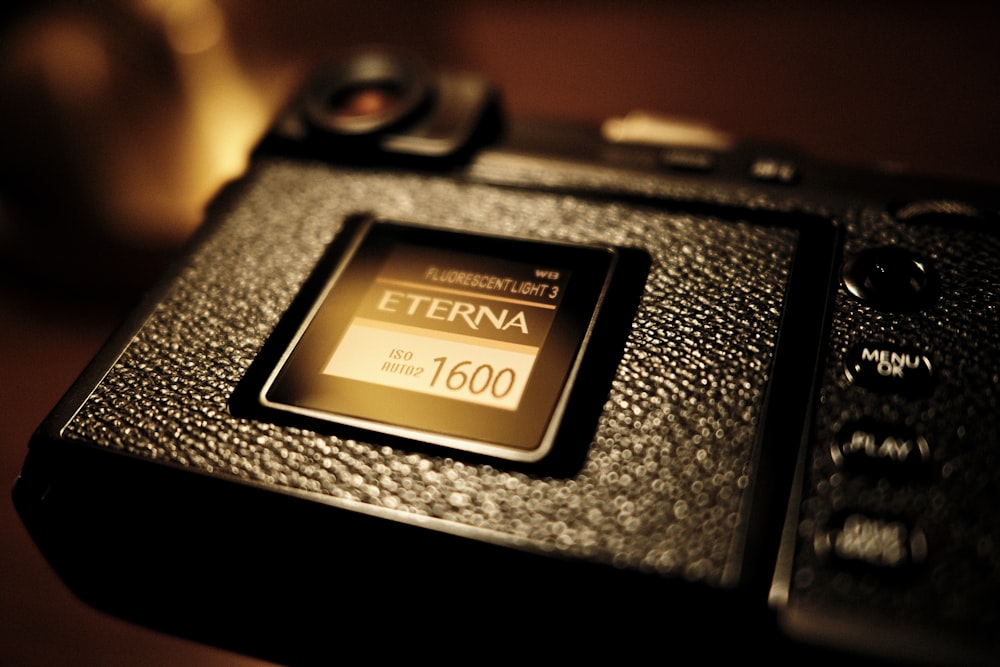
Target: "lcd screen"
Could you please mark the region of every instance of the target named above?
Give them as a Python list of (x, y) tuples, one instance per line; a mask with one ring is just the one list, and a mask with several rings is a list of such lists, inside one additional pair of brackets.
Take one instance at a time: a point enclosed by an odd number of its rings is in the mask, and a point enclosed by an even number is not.
[(331, 273), (327, 283), (265, 385), (260, 399), (263, 405), (312, 417), (515, 460), (536, 461), (547, 454), (617, 257), (616, 249), (480, 235), (397, 223), (371, 221), (361, 226), (352, 246)]

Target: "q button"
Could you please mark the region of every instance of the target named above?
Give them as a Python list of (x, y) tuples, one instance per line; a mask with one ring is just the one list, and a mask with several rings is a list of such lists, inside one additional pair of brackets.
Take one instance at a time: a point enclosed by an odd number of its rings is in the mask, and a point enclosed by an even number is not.
[(859, 344), (849, 352), (845, 362), (846, 375), (851, 382), (857, 385), (877, 392), (889, 394), (918, 395), (929, 393), (933, 379), (933, 368), (929, 357), (916, 349), (888, 343)]
[(912, 312), (924, 306), (933, 295), (935, 282), (927, 261), (910, 251), (894, 246), (886, 246), (863, 250), (847, 261), (842, 270), (843, 282), (849, 293), (861, 301), (878, 309), (890, 312)]

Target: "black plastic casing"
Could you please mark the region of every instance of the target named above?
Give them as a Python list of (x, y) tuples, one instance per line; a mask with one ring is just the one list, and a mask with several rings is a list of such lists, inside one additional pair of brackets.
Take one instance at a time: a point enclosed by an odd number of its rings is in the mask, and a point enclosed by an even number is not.
[[(521, 657), (723, 657), (739, 653), (802, 659), (986, 663), (999, 657), (1000, 525), (996, 511), (1000, 311), (996, 189), (815, 165), (788, 151), (749, 145), (724, 153), (695, 148), (697, 169), (656, 147), (610, 144), (593, 128), (511, 121), (498, 140), (445, 165), (346, 164), (315, 156), (260, 151), (248, 175), (222, 193), (198, 239), (38, 429), (14, 494), (16, 507), (45, 556), (77, 595), (101, 609), (179, 635), (286, 663), (328, 662), (362, 643), (374, 655), (420, 653), (452, 660), (503, 651)], [(269, 338), (287, 327), (297, 299), (308, 299), (329, 254), (336, 255), (346, 220), (360, 214), (481, 233), (628, 248), (649, 260), (624, 271), (574, 394), (557, 449), (573, 453), (551, 465), (517, 464), (428, 446), (378, 432), (283, 421), (240, 401), (238, 390)], [(884, 296), (901, 282), (887, 277), (875, 301), (847, 290), (841, 275), (861, 250), (904, 247), (932, 276), (907, 299)], [(844, 367), (860, 345), (868, 361), (884, 351), (929, 358), (930, 378), (916, 390), (862, 386)], [(886, 425), (897, 440), (925, 439), (929, 453), (913, 465), (894, 466), (892, 455), (832, 454), (844, 430), (867, 419)], [(878, 436), (874, 451), (886, 451), (887, 436)]]

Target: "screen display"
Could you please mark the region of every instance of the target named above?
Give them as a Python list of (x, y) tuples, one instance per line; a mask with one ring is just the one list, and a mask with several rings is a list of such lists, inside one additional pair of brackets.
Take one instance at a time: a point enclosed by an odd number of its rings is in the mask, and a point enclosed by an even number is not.
[(394, 249), (372, 282), (323, 372), (330, 375), (512, 410), (518, 408), (524, 389), (553, 321), (570, 273), (561, 267), (539, 268), (528, 264), (403, 245)]
[(518, 460), (536, 461), (547, 453), (617, 256), (613, 248), (569, 245), (447, 231), (441, 229), (371, 221), (361, 226), (353, 245), (332, 272), (326, 286), (263, 389), (261, 400), (265, 405), (319, 419), (371, 429), (446, 446)]

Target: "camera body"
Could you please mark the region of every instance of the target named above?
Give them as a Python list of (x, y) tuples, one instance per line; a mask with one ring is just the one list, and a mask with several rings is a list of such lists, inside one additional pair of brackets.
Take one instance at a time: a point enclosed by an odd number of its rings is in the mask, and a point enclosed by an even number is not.
[(249, 173), (219, 196), (199, 237), (38, 429), (14, 493), (16, 507), (42, 551), (76, 594), (104, 610), (180, 635), (285, 662), (324, 661), (358, 641), (378, 642), (380, 654), (431, 650), (445, 656), (501, 645), (523, 653), (537, 636), (550, 655), (729, 655), (734, 646), (775, 655), (966, 664), (1000, 658), (1000, 520), (997, 513), (1000, 376), (1000, 192), (996, 188), (814, 163), (790, 150), (758, 145), (667, 145), (608, 138), (595, 128), (500, 118), (495, 92), (477, 76), (417, 71), (393, 79), (397, 60), (356, 60), (347, 84), (325, 75), (306, 94), (337, 104), (372, 81), (396, 99), (378, 128), (352, 122), (331, 133), (320, 112), (298, 99), (257, 153)]

